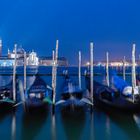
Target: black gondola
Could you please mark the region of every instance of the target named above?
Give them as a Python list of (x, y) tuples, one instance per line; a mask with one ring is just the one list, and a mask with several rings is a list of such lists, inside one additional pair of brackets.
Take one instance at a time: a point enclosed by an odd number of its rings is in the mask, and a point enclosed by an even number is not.
[[(132, 112), (140, 110), (140, 98), (138, 97), (135, 98), (135, 95), (133, 99), (133, 96), (126, 96), (121, 93), (121, 92), (114, 88), (109, 87), (98, 82), (97, 83), (94, 79), (93, 85), (94, 89), (93, 94), (94, 101), (94, 105), (99, 106), (102, 108), (109, 109), (114, 109), (126, 111), (134, 111)], [(88, 90), (90, 91), (90, 80), (89, 76), (86, 76), (86, 85)]]
[(16, 103), (17, 102), (13, 100), (13, 83), (11, 80), (10, 83), (6, 85), (0, 87), (0, 108), (4, 109), (8, 108), (12, 108)]
[(33, 83), (29, 88), (29, 89), (26, 90), (25, 96), (25, 100), (26, 106), (28, 106), (29, 108), (40, 107), (44, 107), (42, 106), (46, 107), (47, 104), (50, 103), (50, 104), (52, 103), (51, 96), (52, 96), (50, 90), (45, 82), (41, 77), (37, 75)]
[(79, 88), (79, 86), (75, 83), (74, 82), (67, 74), (65, 77), (64, 83), (62, 88), (61, 97), (61, 101), (60, 99), (57, 103), (56, 101), (56, 105), (61, 104), (62, 104), (63, 108), (63, 110), (71, 111), (69, 110), (73, 111), (82, 109), (83, 110), (85, 105), (90, 104), (88, 105), (92, 105), (92, 103), (90, 99), (91, 98), (86, 97), (88, 96), (86, 95), (84, 90)]

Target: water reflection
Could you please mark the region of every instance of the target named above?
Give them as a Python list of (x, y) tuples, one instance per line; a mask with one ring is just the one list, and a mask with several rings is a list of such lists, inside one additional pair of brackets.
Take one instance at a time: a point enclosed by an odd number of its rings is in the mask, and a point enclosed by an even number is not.
[(93, 123), (94, 118), (93, 111), (90, 115), (89, 113), (90, 121), (89, 129), (90, 127), (89, 134), (90, 139), (94, 139), (94, 121)]
[(111, 133), (110, 118), (107, 116), (106, 119), (106, 129), (107, 139), (110, 139)]
[[(60, 139), (77, 140), (81, 139), (83, 140), (87, 139), (92, 140), (112, 140), (125, 139), (129, 140), (134, 139), (139, 140), (140, 136), (140, 114), (133, 114), (117, 113), (119, 112), (113, 113), (112, 111), (108, 112), (103, 110), (97, 109), (94, 108), (93, 115), (88, 112), (84, 112), (78, 115), (77, 111), (73, 114), (60, 114), (60, 109), (52, 118), (51, 114), (43, 111), (41, 113), (35, 112), (29, 114), (27, 113), (23, 113), (23, 110), (19, 109), (16, 110), (16, 114), (14, 114), (12, 110), (10, 112), (4, 108), (6, 111), (2, 111), (3, 107), (0, 106), (0, 139), (9, 139), (16, 140), (14, 139), (32, 140), (37, 139), (35, 140), (46, 139)], [(61, 99), (60, 93), (62, 86), (63, 81), (63, 77), (58, 76), (57, 89), (57, 96), (56, 94), (57, 99)], [(27, 89), (34, 82), (35, 76), (31, 76), (27, 75)], [(51, 85), (51, 76), (43, 76), (47, 84)], [(95, 76), (95, 79), (102, 82), (105, 77), (99, 76)], [(11, 78), (6, 78), (8, 79), (1, 85), (5, 85)], [(131, 82), (130, 76), (126, 76), (127, 80)], [(82, 87), (85, 85), (84, 81), (84, 77), (81, 78), (83, 82)], [(18, 78), (22, 79), (23, 84), (23, 77), (19, 76)], [(78, 77), (73, 76), (74, 80)], [(45, 72), (49, 70), (45, 69)], [(73, 68), (71, 71), (73, 72)], [(77, 70), (74, 71), (77, 72)]]
[(136, 124), (140, 131), (140, 114), (135, 114), (134, 113), (133, 118)]
[(10, 116), (11, 111), (10, 113), (8, 109), (8, 111), (4, 110), (2, 111), (0, 111), (0, 124), (9, 114)]
[[(120, 127), (119, 128), (124, 131), (123, 132), (126, 136), (126, 137), (131, 140), (132, 139), (139, 140), (140, 136), (140, 132), (139, 128), (137, 124), (138, 124), (138, 119), (140, 116), (138, 117), (137, 118), (137, 122), (136, 120), (136, 116), (134, 114), (119, 112), (110, 112), (107, 114), (111, 121), (112, 119), (113, 123), (116, 123), (114, 124), (118, 126), (116, 127)], [(112, 128), (111, 129), (112, 131)]]
[(64, 131), (66, 135), (66, 138), (69, 140), (77, 140), (81, 139), (85, 123), (85, 114), (83, 111), (80, 115), (76, 115), (76, 111), (75, 114), (68, 114), (70, 115), (66, 114), (62, 114), (62, 124), (64, 128)]
[(55, 140), (56, 140), (56, 120), (55, 115), (52, 115), (52, 123), (51, 127), (52, 139)]
[[(98, 139), (102, 139), (107, 140), (105, 139), (109, 140), (110, 138), (110, 132), (111, 134), (110, 129), (111, 129), (110, 122), (109, 118), (107, 118), (106, 114), (105, 114), (99, 110), (95, 108), (94, 107), (93, 114), (87, 114), (87, 122), (86, 126), (87, 125), (85, 129), (86, 129), (86, 131), (85, 138), (92, 139), (90, 140), (95, 139), (95, 140)], [(90, 130), (90, 138), (88, 135), (88, 130)]]
[(33, 139), (37, 138), (38, 134), (40, 133), (42, 128), (44, 125), (48, 115), (48, 112), (44, 110), (43, 112), (35, 111), (37, 112), (33, 111), (35, 112), (25, 113), (23, 115), (22, 126), (22, 130), (21, 139), (24, 140), (35, 140)]
[(11, 140), (16, 140), (16, 114), (14, 112), (12, 115), (12, 124), (11, 128), (12, 126), (11, 133)]

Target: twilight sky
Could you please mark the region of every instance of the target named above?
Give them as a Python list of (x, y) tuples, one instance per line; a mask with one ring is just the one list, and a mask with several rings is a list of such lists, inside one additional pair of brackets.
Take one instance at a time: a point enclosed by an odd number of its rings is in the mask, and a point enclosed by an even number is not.
[(89, 45), (90, 41), (94, 41), (94, 56), (95, 60), (105, 60), (105, 52), (109, 51), (110, 55), (110, 59), (121, 59), (124, 55), (130, 59), (131, 55), (131, 47), (133, 42), (136, 42), (137, 57), (140, 52), (140, 0), (4, 0), (0, 0), (0, 37), (2, 38), (4, 47), (3, 50), (3, 54), (7, 54), (7, 48), (13, 49), (13, 44), (17, 43), (27, 50), (34, 50), (38, 52), (38, 55), (43, 56), (43, 55), (50, 56), (53, 48), (55, 48), (56, 39), (59, 39), (59, 55), (64, 56), (69, 60), (70, 64), (77, 64), (78, 51), (81, 50), (83, 63), (89, 60)]

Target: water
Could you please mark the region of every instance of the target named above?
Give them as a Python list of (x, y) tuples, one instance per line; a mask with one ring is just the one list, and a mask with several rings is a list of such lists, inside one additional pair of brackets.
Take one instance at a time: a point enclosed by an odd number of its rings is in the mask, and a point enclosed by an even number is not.
[[(111, 112), (105, 111), (94, 107), (92, 115), (88, 110), (80, 115), (73, 114), (68, 116), (61, 114), (58, 106), (55, 116), (52, 116), (50, 109), (48, 111), (41, 113), (28, 114), (24, 113), (22, 106), (18, 106), (15, 112), (8, 112), (0, 114), (0, 139), (11, 140), (16, 140), (14, 139), (21, 140), (36, 140), (47, 139), (60, 140), (58, 139), (65, 140), (83, 140), (87, 139), (92, 140), (116, 140), (120, 139), (131, 140), (133, 139), (138, 140), (140, 139), (140, 113), (136, 114), (131, 114), (119, 112), (114, 112), (116, 111)], [(39, 73), (43, 75), (40, 76), (45, 80), (47, 84), (51, 85), (51, 68), (39, 68)], [(64, 81), (63, 76), (60, 75), (65, 68), (59, 68), (58, 73), (59, 75), (57, 81), (57, 93), (56, 100), (60, 100), (60, 94), (62, 87)], [(104, 68), (95, 68), (96, 73), (102, 73), (102, 77), (101, 75), (93, 77), (100, 82), (104, 82), (105, 78), (103, 75), (105, 74)], [(74, 68), (69, 68), (69, 72), (72, 78), (78, 83), (77, 74), (78, 69), (73, 67)], [(17, 70), (19, 80), (20, 79), (23, 80), (23, 76), (19, 74), (23, 72), (21, 68)], [(27, 85), (29, 86), (34, 78), (30, 75), (27, 76), (28, 81)], [(7, 80), (10, 75), (6, 75), (2, 78), (7, 79), (2, 82), (4, 84), (9, 81)], [(82, 86), (85, 90), (85, 83), (84, 76), (82, 76)], [(127, 80), (131, 83), (131, 79), (130, 76), (126, 76)], [(85, 68), (83, 68), (81, 73), (84, 73)], [(126, 71), (130, 72), (130, 68)], [(10, 68), (8, 74), (11, 72)], [(2, 74), (5, 74), (2, 70), (0, 72), (3, 72)], [(29, 71), (26, 73), (30, 74)]]

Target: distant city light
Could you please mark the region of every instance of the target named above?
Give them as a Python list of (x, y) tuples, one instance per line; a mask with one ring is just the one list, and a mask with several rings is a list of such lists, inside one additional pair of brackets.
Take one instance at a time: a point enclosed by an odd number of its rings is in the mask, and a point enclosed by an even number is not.
[(90, 64), (90, 62), (86, 62), (86, 66), (89, 66)]

